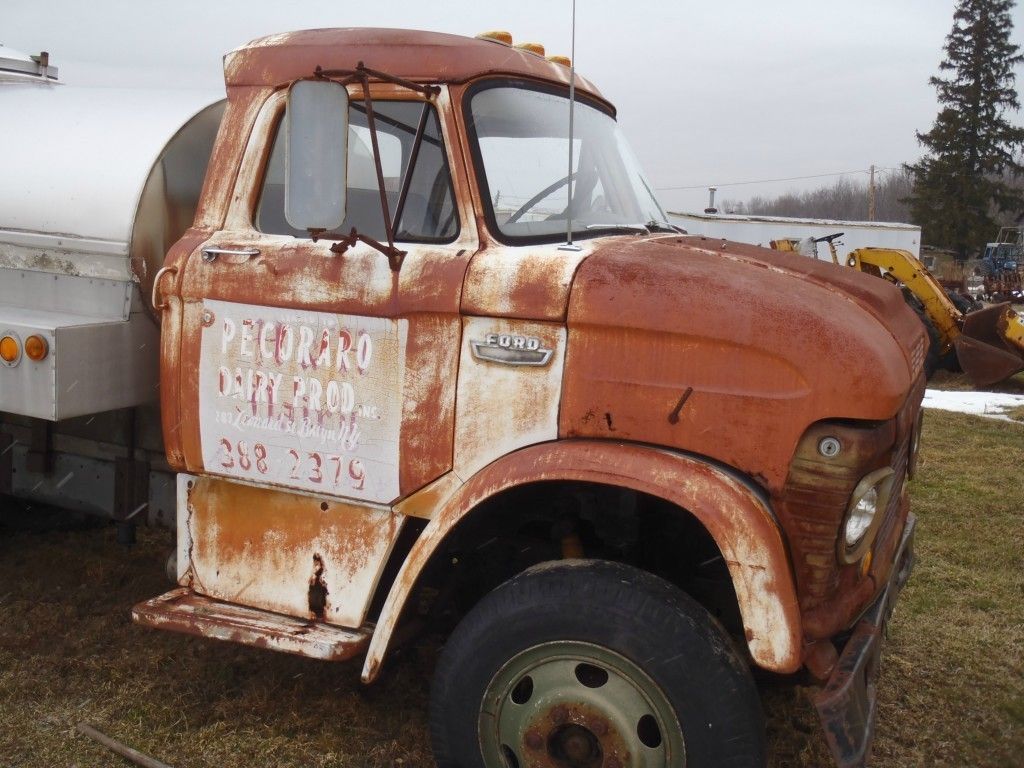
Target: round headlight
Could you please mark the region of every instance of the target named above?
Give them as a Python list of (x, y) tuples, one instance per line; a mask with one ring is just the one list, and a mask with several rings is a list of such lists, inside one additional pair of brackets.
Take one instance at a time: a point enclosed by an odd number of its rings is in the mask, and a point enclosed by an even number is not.
[(871, 472), (860, 481), (853, 492), (842, 526), (837, 548), (837, 556), (841, 563), (848, 564), (856, 562), (869, 550), (889, 500), (896, 475), (891, 468), (886, 467)]
[(877, 513), (878, 493), (877, 487), (872, 487), (860, 499), (850, 512), (847, 518), (844, 533), (845, 542), (847, 547), (854, 547), (864, 537)]

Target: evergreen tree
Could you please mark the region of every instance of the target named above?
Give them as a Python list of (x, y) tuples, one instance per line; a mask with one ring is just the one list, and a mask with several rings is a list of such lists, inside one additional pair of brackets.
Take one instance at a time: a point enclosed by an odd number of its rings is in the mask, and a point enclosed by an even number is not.
[(1013, 67), (1024, 59), (1010, 39), (1013, 25), (1009, 14), (1015, 0), (958, 0), (952, 30), (946, 39), (945, 58), (939, 66), (940, 74), (929, 79), (937, 91), (941, 109), (930, 132), (917, 134), (917, 139), (930, 153), (908, 168), (915, 176), (914, 190), (908, 200), (914, 221), (922, 227), (924, 239), (930, 244), (954, 249), (963, 260), (997, 235), (993, 213), (1008, 212), (1016, 216), (1024, 210), (1024, 195), (1005, 181), (1024, 172), (1024, 167), (1017, 161), (1017, 153), (1024, 144), (1024, 129), (1007, 121), (1007, 113), (1019, 109)]

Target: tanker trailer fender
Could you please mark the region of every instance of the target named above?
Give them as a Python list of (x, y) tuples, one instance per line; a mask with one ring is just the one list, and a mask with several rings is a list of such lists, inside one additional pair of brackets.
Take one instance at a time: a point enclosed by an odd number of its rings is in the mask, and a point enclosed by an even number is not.
[(375, 680), (403, 608), (426, 564), (463, 518), (488, 499), (510, 488), (541, 481), (577, 481), (616, 486), (662, 498), (691, 513), (708, 531), (725, 559), (735, 590), (751, 657), (759, 667), (778, 673), (795, 673), (802, 665), (802, 630), (793, 572), (783, 536), (769, 506), (760, 494), (727, 470), (703, 460), (664, 449), (621, 442), (573, 439), (534, 445), (503, 456), (464, 481), (452, 472), (395, 506), (397, 511), (431, 519), (405, 560), (388, 593), (367, 652), (362, 675), (365, 684)]

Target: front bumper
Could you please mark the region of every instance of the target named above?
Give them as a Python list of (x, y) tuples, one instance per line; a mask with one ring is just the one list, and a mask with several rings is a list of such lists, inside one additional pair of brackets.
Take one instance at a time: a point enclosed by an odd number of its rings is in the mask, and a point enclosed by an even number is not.
[(837, 665), (825, 687), (812, 698), (822, 724), (827, 741), (838, 768), (858, 768), (865, 765), (870, 754), (876, 717), (876, 682), (879, 672), (882, 643), (887, 623), (892, 614), (896, 599), (909, 578), (914, 562), (913, 542), (916, 519), (910, 514), (907, 519), (887, 586), (856, 625), (839, 658)]

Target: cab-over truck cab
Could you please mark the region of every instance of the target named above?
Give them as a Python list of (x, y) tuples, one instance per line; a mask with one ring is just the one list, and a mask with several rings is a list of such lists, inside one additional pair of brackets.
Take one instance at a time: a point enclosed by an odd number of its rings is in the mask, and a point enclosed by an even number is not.
[(389, 30), (312, 30), (260, 39), (226, 56), (227, 102), (192, 226), (170, 250), (160, 272), (143, 281), (160, 316), (160, 397), (166, 459), (177, 476), (177, 588), (133, 609), (142, 624), (331, 660), (364, 657), (363, 680), (374, 681), (389, 647), (418, 628), (447, 633), (432, 692), (431, 729), (442, 767), (758, 765), (764, 762), (765, 731), (750, 668), (811, 679), (830, 744), (840, 765), (862, 765), (869, 751), (881, 630), (910, 567), (913, 526), (906, 490), (918, 445), (926, 336), (895, 288), (869, 277), (791, 254), (685, 235), (670, 226), (615, 121), (615, 109), (592, 84), (577, 76), (572, 171), (568, 173), (570, 67), (500, 40)]

